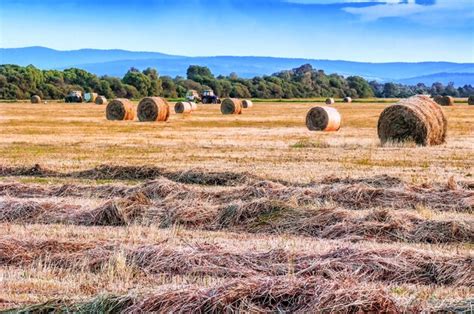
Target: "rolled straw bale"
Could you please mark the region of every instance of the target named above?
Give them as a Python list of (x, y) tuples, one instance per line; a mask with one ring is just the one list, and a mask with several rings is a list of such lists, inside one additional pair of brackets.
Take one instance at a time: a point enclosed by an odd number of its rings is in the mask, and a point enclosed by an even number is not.
[(329, 105), (336, 103), (335, 102), (334, 98), (327, 98), (325, 102), (328, 106)]
[(450, 96), (436, 96), (433, 98), (435, 102), (442, 106), (453, 106), (454, 104), (454, 98)]
[(470, 95), (472, 96), (469, 96), (468, 101), (468, 105), (474, 105), (474, 95)]
[(115, 99), (108, 103), (106, 110), (106, 116), (108, 120), (134, 120), (136, 116), (136, 111), (131, 101), (127, 99)]
[(106, 97), (102, 96), (98, 96), (95, 101), (95, 104), (100, 105), (107, 104), (107, 101)]
[(191, 113), (192, 111), (192, 106), (190, 102), (177, 102), (175, 105), (174, 109), (176, 114)]
[(240, 99), (232, 98), (227, 98), (222, 101), (221, 106), (221, 110), (222, 114), (226, 115), (229, 114), (241, 114), (242, 112), (242, 102)]
[(98, 95), (97, 93), (91, 93), (91, 97), (90, 102), (95, 103), (96, 99), (97, 99)]
[(84, 96), (85, 101), (89, 103), (95, 103), (95, 101), (98, 96), (98, 94), (96, 93), (85, 93)]
[(253, 106), (253, 102), (250, 100), (245, 99), (243, 100), (242, 101), (242, 107), (245, 109), (254, 107)]
[(378, 122), (378, 135), (382, 143), (391, 142), (398, 142), (413, 141), (419, 145), (438, 145), (444, 143), (446, 138), (447, 124), (446, 118), (441, 108), (428, 96), (420, 95), (402, 100), (396, 104), (388, 107), (381, 113)]
[(193, 102), (189, 102), (191, 105), (192, 111), (196, 111), (198, 108), (197, 103)]
[(31, 103), (36, 104), (41, 102), (41, 98), (37, 95), (33, 95), (31, 98)]
[(314, 131), (337, 131), (340, 129), (341, 121), (341, 117), (339, 113), (335, 108), (324, 106), (317, 106), (309, 110), (306, 117), (306, 124), (309, 130)]
[(164, 99), (160, 97), (147, 97), (142, 99), (139, 104), (137, 110), (139, 121), (145, 122), (146, 121), (167, 121), (170, 115), (170, 110), (168, 102)]
[(352, 102), (352, 98), (350, 97), (344, 97), (343, 102), (346, 103), (351, 103)]

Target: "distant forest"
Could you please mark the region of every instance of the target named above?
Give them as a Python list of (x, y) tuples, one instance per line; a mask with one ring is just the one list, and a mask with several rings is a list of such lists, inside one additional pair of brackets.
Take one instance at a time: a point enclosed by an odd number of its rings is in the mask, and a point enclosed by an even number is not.
[(474, 94), (474, 87), (468, 85), (457, 88), (452, 84), (445, 86), (440, 83), (434, 83), (431, 87), (420, 84), (410, 86), (392, 83), (379, 83), (375, 81), (370, 82), (359, 76), (344, 77), (336, 74), (326, 74), (321, 70), (313, 69), (311, 65), (306, 64), (294, 69), (279, 72), (269, 76), (255, 77), (251, 79), (239, 78), (234, 72), (227, 76), (219, 76), (215, 77), (207, 67), (193, 65), (188, 68), (186, 78), (179, 76), (174, 78), (167, 76), (160, 76), (156, 69), (148, 68), (142, 71), (132, 68), (121, 78), (106, 76), (99, 77), (86, 71), (75, 68), (63, 70), (40, 70), (31, 65), (24, 67), (13, 65), (0, 65), (0, 99), (27, 99), (34, 95), (38, 95), (44, 99), (63, 99), (70, 91), (77, 90), (85, 92), (96, 92), (109, 98), (127, 98), (134, 99), (146, 96), (162, 96), (168, 98), (180, 98), (185, 96), (187, 90), (192, 89), (199, 91), (211, 88), (218, 95), (222, 97), (287, 99), (292, 98), (337, 97), (368, 98), (372, 97), (389, 98), (402, 98), (418, 94), (445, 95), (457, 97), (467, 97)]

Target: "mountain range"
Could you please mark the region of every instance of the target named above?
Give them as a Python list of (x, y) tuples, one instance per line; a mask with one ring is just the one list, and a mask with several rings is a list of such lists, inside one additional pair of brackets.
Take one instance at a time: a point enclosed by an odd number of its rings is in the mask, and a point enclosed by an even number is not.
[(435, 82), (446, 84), (452, 82), (457, 86), (462, 86), (468, 84), (474, 85), (474, 63), (432, 62), (410, 62), (374, 63), (333, 60), (323, 60), (296, 58), (221, 56), (209, 57), (191, 57), (165, 54), (156, 52), (139, 52), (120, 50), (85, 49), (66, 51), (61, 51), (43, 47), (28, 47), (24, 48), (0, 48), (0, 64), (15, 64), (25, 66), (31, 64), (41, 69), (63, 69), (73, 67), (80, 68), (98, 75), (106, 75), (122, 77), (132, 66), (142, 70), (148, 67), (156, 68), (161, 75), (168, 75), (173, 77), (178, 75), (185, 76), (189, 65), (208, 66), (215, 75), (227, 75), (234, 72), (241, 77), (248, 78), (256, 76), (267, 75), (283, 70), (287, 70), (308, 63), (317, 69), (321, 69), (328, 73), (335, 73), (346, 76), (358, 75), (370, 80), (376, 80), (382, 82), (397, 82), (407, 84), (423, 83), (430, 85)]

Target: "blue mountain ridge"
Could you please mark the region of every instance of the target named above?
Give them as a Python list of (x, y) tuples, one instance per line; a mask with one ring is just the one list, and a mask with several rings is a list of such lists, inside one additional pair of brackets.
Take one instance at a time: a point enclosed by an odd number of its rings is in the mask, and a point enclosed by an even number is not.
[(185, 76), (187, 68), (191, 65), (208, 66), (215, 75), (227, 75), (233, 72), (237, 73), (240, 77), (248, 78), (256, 76), (267, 75), (283, 70), (291, 69), (307, 63), (311, 64), (315, 69), (321, 69), (328, 73), (335, 73), (346, 76), (358, 75), (370, 80), (375, 80), (383, 82), (398, 82), (406, 84), (413, 84), (420, 83), (431, 84), (438, 81), (445, 84), (452, 82), (459, 86), (467, 84), (474, 85), (474, 63), (432, 62), (406, 62), (374, 63), (337, 60), (323, 60), (299, 58), (293, 58), (238, 56), (192, 57), (170, 55), (156, 52), (138, 52), (123, 50), (116, 50), (85, 49), (66, 51), (62, 51), (41, 47), (28, 47), (26, 48), (0, 48), (0, 64), (15, 64), (24, 66), (30, 64), (42, 69), (63, 69), (73, 67), (77, 67), (98, 75), (122, 76), (132, 67), (142, 70), (148, 67), (156, 68), (161, 75), (168, 75), (173, 77), (177, 75)]

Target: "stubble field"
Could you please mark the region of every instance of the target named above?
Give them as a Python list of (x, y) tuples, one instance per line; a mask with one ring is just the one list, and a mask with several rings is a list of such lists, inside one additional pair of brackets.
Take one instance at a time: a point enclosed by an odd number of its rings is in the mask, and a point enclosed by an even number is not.
[(104, 106), (91, 105), (0, 103), (0, 309), (145, 312), (154, 311), (210, 312), (235, 311), (253, 312), (368, 311), (472, 310), (474, 295), (474, 177), (474, 107), (465, 105), (444, 108), (449, 124), (447, 144), (433, 147), (416, 147), (410, 144), (380, 147), (376, 130), (378, 115), (389, 104), (377, 103), (336, 104), (343, 118), (342, 129), (336, 133), (308, 132), (304, 123), (306, 112), (317, 103), (259, 103), (239, 116), (222, 116), (217, 105), (202, 105), (191, 115), (172, 115), (167, 123), (113, 122), (105, 121)]

